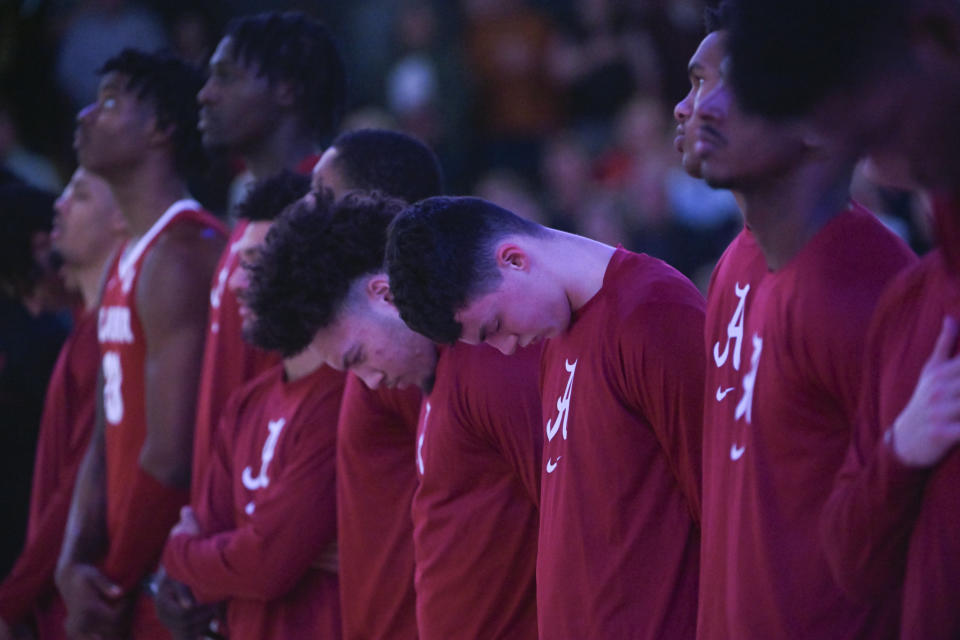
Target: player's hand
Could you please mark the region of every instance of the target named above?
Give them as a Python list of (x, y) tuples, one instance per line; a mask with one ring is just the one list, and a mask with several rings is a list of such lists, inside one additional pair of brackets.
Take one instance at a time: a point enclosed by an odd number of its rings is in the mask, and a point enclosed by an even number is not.
[(948, 316), (944, 318), (942, 329), (932, 352), (922, 370), (912, 397), (894, 423), (892, 430), (892, 443), (895, 454), (905, 465), (922, 468), (935, 466), (960, 440), (960, 356), (952, 356), (960, 330), (956, 319)]
[(170, 536), (183, 535), (197, 536), (200, 535), (200, 527), (191, 506), (185, 506), (181, 508), (179, 522), (171, 529)]
[(66, 605), (68, 613), (65, 629), (69, 638), (98, 638), (104, 640), (123, 637), (126, 631), (129, 610), (128, 599), (124, 597), (123, 590), (92, 565), (84, 564), (74, 564), (58, 572), (57, 585)]
[(192, 640), (203, 636), (218, 611), (217, 605), (202, 605), (198, 604), (188, 586), (175, 580), (167, 575), (162, 566), (154, 579), (154, 601), (158, 617), (177, 640)]

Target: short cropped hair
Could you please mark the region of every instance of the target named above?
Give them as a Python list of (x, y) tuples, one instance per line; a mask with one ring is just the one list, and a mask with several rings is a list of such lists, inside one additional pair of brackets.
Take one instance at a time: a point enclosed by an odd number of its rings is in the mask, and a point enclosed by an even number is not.
[(243, 199), (235, 206), (235, 216), (252, 222), (271, 221), (277, 218), (283, 210), (305, 195), (310, 190), (310, 180), (307, 176), (288, 170), (284, 170), (274, 175), (256, 182), (252, 185)]
[(461, 337), (462, 326), (454, 316), (477, 297), (491, 292), (501, 280), (492, 252), (497, 242), (509, 235), (543, 235), (546, 230), (541, 226), (480, 198), (468, 197), (438, 197), (427, 199), (406, 208), (391, 225), (387, 239), (386, 265), (393, 297), (402, 319), (412, 329), (439, 343), (453, 344)]
[(309, 128), (317, 141), (333, 133), (345, 108), (346, 98), (346, 74), (344, 61), (329, 30), (318, 22), (298, 12), (265, 12), (255, 15), (236, 18), (228, 23), (224, 36), (231, 38), (235, 59), (245, 66), (255, 65), (260, 73), (271, 83), (290, 82), (297, 95), (297, 107), (303, 124)]
[(56, 195), (27, 185), (14, 183), (0, 186), (0, 225), (3, 229), (0, 239), (0, 286), (15, 297), (22, 297), (32, 293), (43, 270), (43, 266), (37, 263), (34, 255), (33, 244), (34, 234), (50, 232), (54, 215), (54, 204)]
[(331, 145), (338, 151), (334, 164), (351, 188), (365, 190), (377, 190), (411, 203), (443, 193), (443, 174), (437, 155), (421, 141), (405, 133), (381, 129), (361, 129), (344, 133), (337, 137)]
[(108, 60), (99, 71), (100, 76), (114, 71), (127, 77), (126, 89), (136, 95), (140, 101), (153, 107), (159, 129), (173, 128), (172, 141), (175, 167), (179, 175), (185, 178), (197, 175), (205, 167), (206, 157), (197, 125), (198, 119), (198, 105), (196, 97), (203, 83), (203, 76), (197, 68), (167, 53), (150, 53), (128, 48)]
[(769, 118), (790, 118), (807, 114), (826, 97), (853, 86), (901, 57), (905, 49), (908, 0), (806, 0), (790, 2), (773, 2), (769, 0), (736, 0), (732, 5), (730, 31), (728, 46), (732, 62), (734, 89), (741, 105), (747, 110)]
[(256, 317), (251, 337), (260, 348), (279, 351), (286, 357), (299, 353), (309, 345), (317, 332), (333, 323), (347, 300), (351, 286), (357, 278), (382, 271), (388, 224), (404, 207), (404, 202), (375, 193), (353, 192), (335, 202), (331, 191), (326, 190), (309, 198), (301, 199), (277, 218), (268, 234), (259, 259), (252, 269), (246, 300)]

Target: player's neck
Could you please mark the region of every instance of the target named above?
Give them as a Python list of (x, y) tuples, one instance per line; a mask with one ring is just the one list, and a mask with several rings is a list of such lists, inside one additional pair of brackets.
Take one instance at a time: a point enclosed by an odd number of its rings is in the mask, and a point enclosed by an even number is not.
[(589, 238), (551, 229), (551, 236), (543, 244), (546, 263), (565, 291), (571, 310), (576, 311), (588, 302), (602, 287), (605, 274), (615, 248)]
[(151, 167), (139, 167), (135, 170), (117, 178), (112, 177), (109, 181), (115, 199), (126, 220), (131, 238), (138, 238), (147, 232), (173, 203), (189, 196), (186, 183), (168, 163), (158, 163)]
[(101, 259), (84, 266), (65, 265), (63, 270), (65, 278), (71, 285), (79, 291), (85, 311), (93, 311), (99, 304), (99, 298), (104, 276), (104, 272), (121, 242), (119, 238), (110, 248)]
[(323, 358), (312, 349), (308, 348), (298, 354), (288, 358), (284, 358), (282, 362), (284, 368), (285, 380), (287, 383), (291, 383), (312, 373), (323, 365)]
[(838, 167), (836, 163), (807, 163), (785, 175), (741, 192), (742, 198), (741, 206), (746, 224), (756, 239), (764, 255), (768, 268), (774, 271), (782, 268), (803, 249), (819, 230), (844, 209), (849, 199), (849, 186), (852, 170), (851, 166)]
[(284, 169), (295, 169), (304, 159), (315, 152), (311, 135), (300, 127), (294, 122), (288, 119), (279, 125), (270, 136), (264, 137), (259, 145), (246, 151), (242, 154), (248, 170), (255, 179), (259, 180), (272, 176)]

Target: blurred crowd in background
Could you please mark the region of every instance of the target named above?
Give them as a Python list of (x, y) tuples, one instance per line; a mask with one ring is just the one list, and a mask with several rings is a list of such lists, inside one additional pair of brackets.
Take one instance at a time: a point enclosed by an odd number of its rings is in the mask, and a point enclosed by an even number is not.
[[(704, 0), (341, 0), (331, 1), (182, 0), (133, 2), (128, 0), (8, 0), (0, 4), (0, 161), (11, 174), (56, 193), (75, 167), (71, 141), (75, 113), (95, 98), (99, 65), (126, 45), (151, 50), (165, 47), (204, 67), (227, 21), (233, 16), (270, 9), (298, 9), (325, 22), (336, 36), (348, 65), (350, 107), (340, 129), (373, 126), (402, 129), (426, 141), (441, 157), (451, 193), (479, 195), (542, 223), (664, 258), (705, 288), (714, 261), (742, 224), (730, 193), (713, 191), (680, 170), (674, 145), (673, 105), (690, 89), (685, 64), (702, 36)], [(858, 176), (854, 195), (880, 214), (920, 252), (927, 246), (921, 205), (908, 195), (879, 190)], [(229, 210), (231, 181), (243, 168), (222, 157), (195, 193), (208, 208), (223, 215)]]

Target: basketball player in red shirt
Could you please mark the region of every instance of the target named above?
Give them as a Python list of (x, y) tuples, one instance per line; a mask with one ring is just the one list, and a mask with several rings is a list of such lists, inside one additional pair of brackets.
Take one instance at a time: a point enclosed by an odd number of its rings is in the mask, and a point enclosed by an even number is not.
[[(729, 60), (724, 56), (718, 80), (697, 95), (690, 135), (705, 179), (712, 186), (738, 190), (751, 243), (742, 235), (729, 247), (716, 273), (711, 298), (741, 299), (730, 307), (729, 324), (708, 338), (716, 365), (742, 352), (741, 369), (708, 390), (704, 440), (704, 542), (698, 634), (700, 638), (874, 637), (890, 628), (890, 611), (880, 603), (858, 603), (848, 599), (835, 584), (817, 534), (817, 523), (846, 450), (856, 417), (867, 323), (884, 286), (914, 258), (906, 246), (860, 205), (849, 200), (848, 187), (856, 156), (835, 139), (823, 135), (809, 114), (784, 123), (744, 114), (731, 90)], [(738, 279), (719, 290), (716, 283), (731, 276)], [(725, 48), (728, 32), (724, 29), (715, 34)], [(757, 268), (758, 249), (767, 273)]]
[(158, 530), (173, 524), (187, 497), (196, 394), (206, 317), (207, 285), (223, 243), (223, 227), (187, 195), (185, 178), (202, 157), (193, 99), (201, 78), (184, 63), (169, 57), (126, 50), (105, 64), (97, 101), (80, 112), (75, 143), (80, 164), (108, 181), (131, 235), (108, 270), (98, 317), (101, 371), (94, 433), (79, 472), (55, 579), (68, 609), (67, 632), (72, 635), (95, 634), (141, 638), (168, 637), (140, 592), (141, 581), (154, 568), (166, 534)]
[[(334, 130), (345, 101), (345, 72), (343, 62), (328, 32), (318, 23), (298, 13), (270, 12), (232, 20), (209, 63), (209, 77), (196, 97), (200, 105), (199, 126), (205, 147), (238, 155), (255, 181), (265, 179), (285, 168), (308, 174), (317, 160), (316, 145)], [(206, 467), (210, 437), (217, 424), (222, 406), (235, 389), (278, 362), (276, 355), (263, 352), (242, 340), (236, 299), (227, 284), (238, 263), (234, 245), (243, 234), (246, 220), (238, 221), (218, 265), (211, 287), (209, 317), (200, 387), (194, 446), (193, 474), (198, 477)]]
[[(708, 289), (705, 321), (706, 363), (704, 408), (705, 440), (711, 440), (704, 445), (707, 451), (726, 446), (727, 431), (734, 420), (728, 406), (748, 366), (749, 344), (745, 344), (743, 331), (745, 319), (760, 281), (767, 275), (767, 266), (763, 255), (750, 229), (745, 226), (720, 257), (711, 277)], [(676, 107), (674, 112), (678, 123), (677, 147), (681, 154), (683, 167), (693, 177), (702, 178), (701, 159), (694, 151), (695, 140), (693, 135), (699, 123), (694, 117), (694, 106), (701, 96), (709, 94), (721, 78), (721, 66), (726, 55), (725, 40), (726, 5), (721, 5), (717, 11), (706, 11), (706, 36), (690, 60), (688, 71), (691, 82), (691, 91)], [(726, 460), (713, 456), (704, 456), (703, 476), (713, 479), (703, 485), (704, 521), (716, 519), (715, 510), (724, 508), (723, 498), (731, 489), (726, 482), (722, 467)], [(712, 620), (711, 624), (719, 625), (724, 616), (723, 599), (712, 597), (713, 591), (700, 587), (698, 612), (701, 619)], [(723, 557), (725, 538), (716, 531), (704, 529), (701, 544), (701, 557)], [(716, 428), (722, 424), (727, 424), (727, 428)]]
[[(319, 560), (324, 551), (335, 559), (336, 525), (334, 472), (337, 419), (343, 388), (343, 374), (326, 367), (313, 351), (305, 350), (284, 353), (283, 361), (237, 391), (228, 402), (213, 442), (214, 455), (199, 482), (196, 510), (185, 508), (172, 531), (163, 556), (163, 566), (172, 578), (187, 585), (200, 603), (226, 602), (226, 622), (231, 639), (340, 637), (339, 595), (336, 566)], [(308, 178), (285, 172), (256, 185), (242, 205), (250, 222), (236, 248), (243, 267), (235, 272), (228, 284), (239, 299), (245, 338), (256, 340), (258, 319), (243, 303), (249, 267), (255, 263), (274, 216), (308, 189)], [(202, 629), (180, 629), (176, 636), (186, 638), (201, 635)]]
[(544, 444), (537, 576), (539, 633), (548, 638), (614, 637), (689, 638), (694, 634), (699, 548), (700, 438), (703, 380), (703, 299), (690, 282), (662, 261), (533, 224), (486, 201), (474, 198), (432, 198), (407, 208), (392, 225), (387, 250), (387, 263), (393, 297), (407, 325), (439, 342), (487, 343), (506, 353), (544, 341), (540, 378)]
[(329, 197), (314, 193), (276, 221), (251, 284), (251, 306), (269, 329), (269, 337), (292, 351), (309, 345), (334, 367), (352, 371), (371, 388), (419, 386), (426, 393), (418, 424), (415, 457), (407, 458), (421, 478), (412, 503), (418, 632), (421, 639), (465, 637), (536, 638), (535, 584), (534, 580), (540, 448), (539, 401), (536, 386), (537, 350), (526, 350), (523, 357), (509, 359), (491, 349), (463, 345), (438, 351), (434, 343), (406, 328), (390, 301), (390, 290), (382, 267), (387, 225), (404, 203), (355, 193), (334, 204)]
[[(951, 0), (858, 2), (848, 0), (837, 3), (806, 2), (793, 9), (787, 29), (778, 6), (741, 1), (731, 35), (736, 66), (746, 68), (736, 87), (753, 108), (784, 117), (796, 109), (812, 110), (850, 147), (871, 153), (881, 166), (890, 157), (905, 159), (910, 181), (931, 193), (939, 247), (898, 277), (884, 295), (871, 324), (860, 418), (843, 469), (822, 517), (822, 539), (835, 576), (851, 597), (876, 601), (900, 594), (901, 620), (887, 635), (910, 639), (956, 638), (960, 632), (960, 614), (956, 605), (960, 592), (960, 546), (957, 532), (960, 420), (956, 399), (960, 386), (957, 342), (960, 199), (960, 166), (955, 155), (960, 133), (955, 111), (960, 107), (960, 59), (955, 37), (960, 30), (960, 6)], [(760, 88), (773, 73), (785, 84)], [(824, 40), (844, 43), (844, 48), (820, 48)], [(755, 41), (755, 29), (764, 31), (765, 46)]]
[[(415, 385), (407, 389), (369, 388), (358, 378), (349, 374), (346, 381), (337, 434), (337, 495), (339, 572), (343, 637), (347, 640), (379, 639), (416, 640), (417, 636), (414, 583), (413, 525), (409, 511), (418, 480), (414, 461), (417, 425), (423, 393)], [(330, 188), (338, 198), (353, 190), (376, 191), (411, 202), (442, 193), (442, 172), (436, 155), (421, 142), (405, 134), (389, 130), (365, 129), (340, 134), (322, 156), (313, 173), (314, 189)]]
[(62, 271), (67, 284), (81, 295), (83, 309), (62, 349), (48, 387), (39, 438), (32, 490), (27, 541), (14, 567), (0, 586), (0, 638), (12, 638), (10, 628), (24, 625), (33, 628), (39, 639), (64, 638), (65, 609), (53, 582), (54, 572), (72, 497), (75, 477), (93, 428), (98, 356), (96, 310), (99, 299), (102, 274), (108, 262), (126, 235), (125, 224), (106, 181), (79, 167), (57, 202), (51, 241), (63, 264)]

